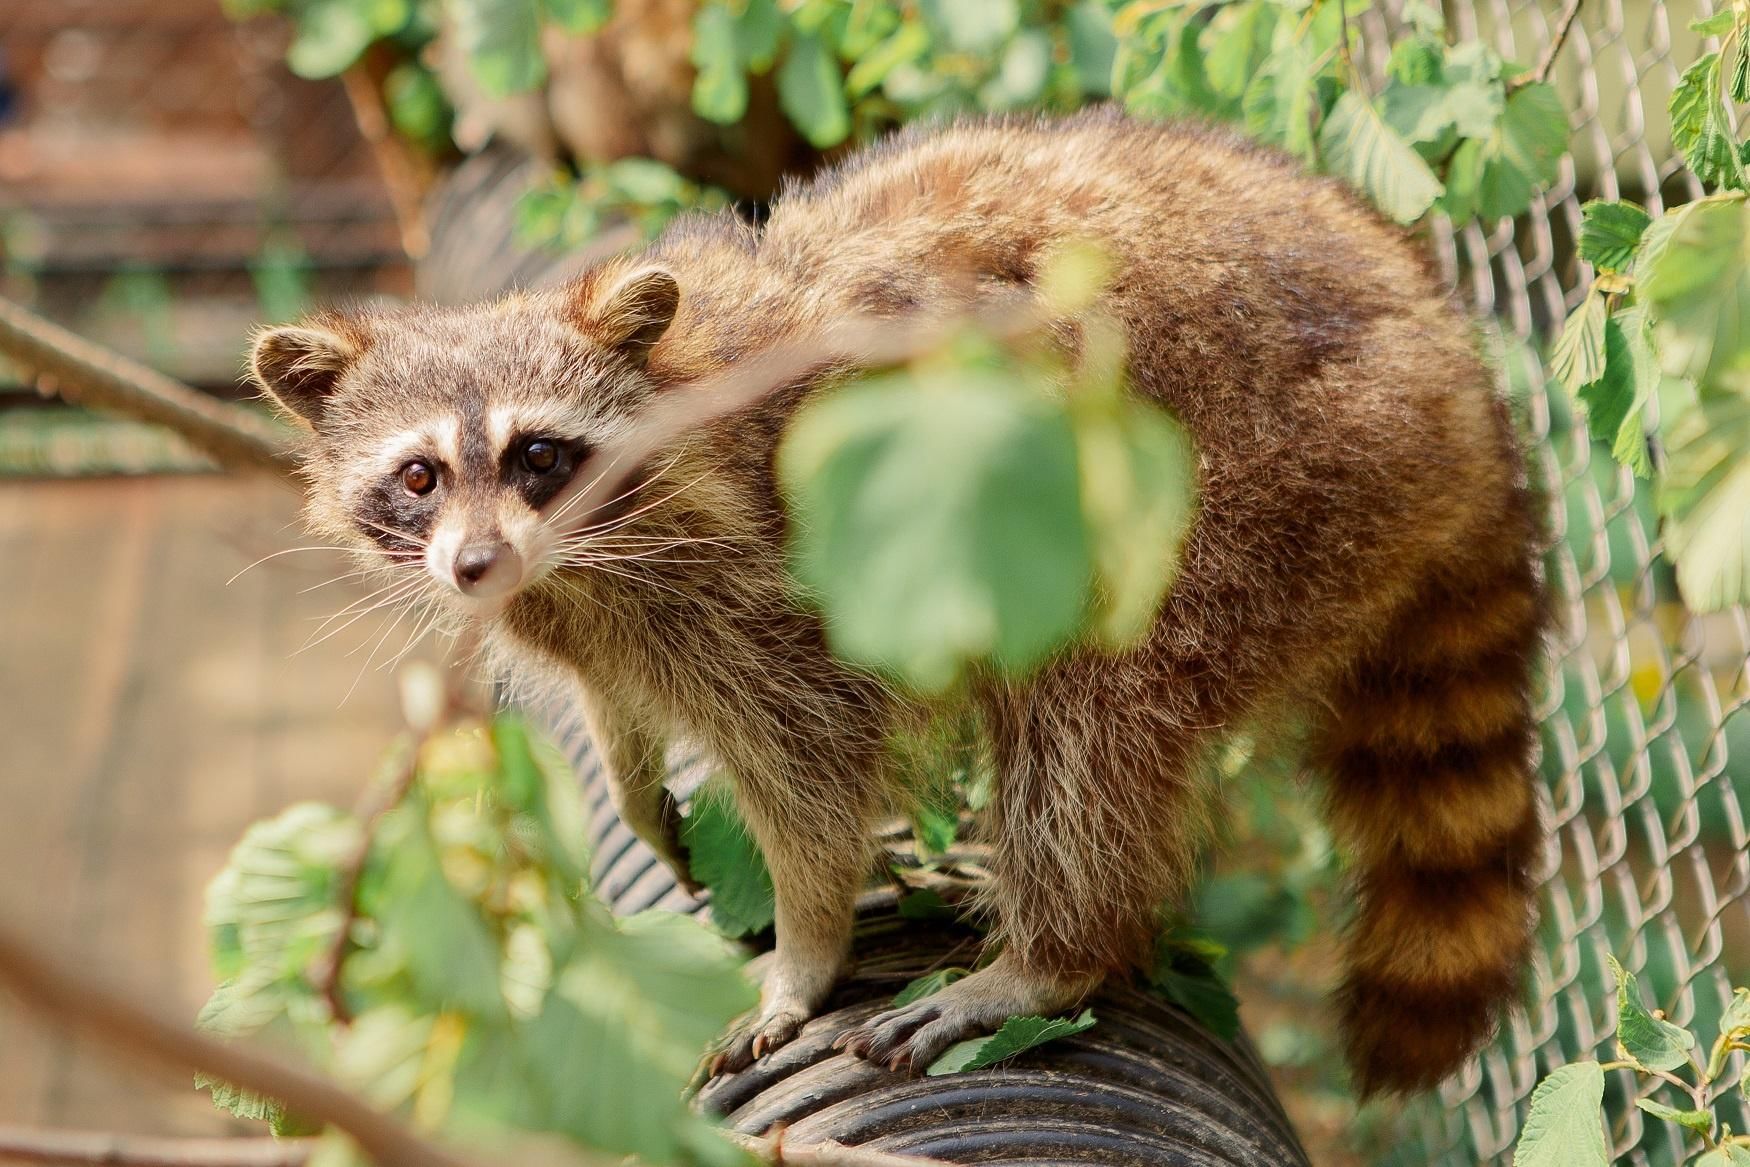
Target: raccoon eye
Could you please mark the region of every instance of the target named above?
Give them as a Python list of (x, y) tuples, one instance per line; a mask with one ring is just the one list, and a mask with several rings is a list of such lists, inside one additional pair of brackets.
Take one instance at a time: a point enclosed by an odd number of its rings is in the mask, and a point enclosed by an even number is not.
[(400, 480), (405, 490), (411, 495), (420, 496), (427, 494), (434, 488), (437, 482), (436, 474), (430, 466), (423, 462), (415, 461), (407, 464), (400, 470)]
[(544, 439), (537, 439), (527, 443), (522, 449), (522, 461), (525, 468), (532, 473), (539, 474), (549, 473), (557, 467), (561, 459), (561, 452), (557, 443)]

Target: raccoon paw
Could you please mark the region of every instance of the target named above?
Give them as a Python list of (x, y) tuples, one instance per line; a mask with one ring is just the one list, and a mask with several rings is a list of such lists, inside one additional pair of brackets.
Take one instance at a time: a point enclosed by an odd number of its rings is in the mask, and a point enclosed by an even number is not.
[(795, 1004), (776, 1003), (770, 1007), (762, 1009), (748, 1021), (731, 1032), (709, 1057), (706, 1074), (711, 1078), (745, 1069), (755, 1061), (791, 1041), (811, 1017), (811, 1012)]

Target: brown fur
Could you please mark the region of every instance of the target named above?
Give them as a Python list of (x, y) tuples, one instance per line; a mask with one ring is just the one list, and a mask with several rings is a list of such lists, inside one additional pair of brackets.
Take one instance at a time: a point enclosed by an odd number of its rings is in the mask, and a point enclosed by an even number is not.
[[(1112, 256), (1116, 278), (1098, 306), (1126, 328), (1133, 391), (1174, 410), (1198, 443), (1202, 501), (1173, 586), (1149, 635), (1124, 652), (1076, 647), (1024, 680), (980, 677), (971, 689), (999, 776), (987, 823), (997, 873), (990, 894), (1001, 958), (940, 994), (874, 1019), (847, 1039), (855, 1053), (896, 1064), (923, 1064), (949, 1042), (1016, 1012), (1061, 1009), (1146, 957), (1162, 909), (1184, 894), (1211, 826), (1210, 752), (1230, 730), (1316, 710), (1315, 759), (1330, 775), (1332, 820), (1354, 860), (1358, 903), (1343, 999), (1351, 1059), (1364, 1088), (1421, 1088), (1449, 1073), (1491, 1032), (1520, 977), (1533, 918), (1529, 870), (1542, 844), (1531, 770), (1530, 672), (1542, 625), (1532, 515), (1509, 430), (1462, 317), (1445, 302), (1415, 248), (1333, 181), (1307, 178), (1285, 159), (1213, 130), (1140, 123), (1101, 111), (1061, 121), (980, 122), (899, 136), (783, 197), (762, 233), (728, 218), (683, 221), (642, 255), (612, 263), (563, 290), (445, 312), (417, 309), (350, 322), (350, 343), (363, 352), (314, 416), (312, 519), (319, 530), (358, 542), (360, 513), (427, 514), (381, 487), (383, 437), (445, 417), (431, 443), (491, 429), (492, 410), (546, 411), (553, 432), (585, 438), (617, 433), (654, 395), (854, 313), (934, 313), (1028, 290), (1040, 257), (1069, 239), (1092, 239)], [(654, 762), (676, 732), (705, 744), (732, 775), (777, 887), (778, 949), (760, 1013), (724, 1054), (730, 1069), (793, 1035), (843, 970), (853, 893), (867, 870), (870, 822), (895, 800), (887, 741), (930, 711), (924, 702), (831, 657), (819, 620), (797, 601), (784, 567), (785, 519), (770, 463), (787, 418), (815, 386), (809, 381), (696, 434), (619, 512), (644, 546), (710, 552), (613, 561), (617, 575), (564, 561), (537, 523), (513, 537), (537, 570), (507, 605), (486, 611), (506, 663), (579, 679), (629, 820), (679, 864)], [(477, 440), (422, 522), (517, 526), (490, 443)], [(666, 332), (651, 323), (666, 301), (661, 273), (672, 273), (680, 298)], [(626, 303), (637, 304), (641, 342), (628, 347)]]

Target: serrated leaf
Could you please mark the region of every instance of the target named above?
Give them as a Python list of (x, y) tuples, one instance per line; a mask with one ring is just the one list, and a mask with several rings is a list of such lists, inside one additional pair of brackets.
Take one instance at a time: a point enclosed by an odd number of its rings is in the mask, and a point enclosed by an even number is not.
[(1659, 388), (1661, 373), (1649, 342), (1644, 317), (1639, 308), (1612, 315), (1605, 325), (1606, 368), (1599, 380), (1580, 388), (1577, 395), (1585, 409), (1588, 429), (1594, 438), (1610, 444), (1614, 458), (1643, 478), (1651, 472), (1643, 410)]
[(1665, 1121), (1671, 1122), (1705, 1134), (1712, 1130), (1712, 1116), (1709, 1110), (1680, 1110), (1649, 1099), (1636, 1099), (1636, 1106), (1645, 1112)]
[(1597, 381), (1604, 375), (1607, 359), (1605, 334), (1608, 309), (1604, 295), (1594, 286), (1566, 320), (1551, 349), (1550, 368), (1553, 376), (1574, 392)]
[(841, 143), (850, 133), (851, 121), (838, 64), (823, 42), (814, 36), (802, 36), (794, 40), (776, 76), (780, 105), (787, 117), (813, 146), (824, 149)]
[(1690, 610), (1701, 612), (1722, 610), (1750, 600), (1750, 400), (1734, 394), (1704, 400), (1669, 430), (1667, 475), (1658, 488), (1658, 506), (1666, 521), (1664, 531), (1667, 550), (1675, 561), (1679, 589)]
[(956, 981), (971, 975), (970, 970), (957, 967), (949, 967), (931, 972), (909, 982), (892, 1000), (892, 1007), (900, 1007), (932, 995), (940, 991)]
[(1750, 42), (1741, 36), (1734, 45), (1729, 68), (1726, 75), (1726, 91), (1733, 101), (1742, 102), (1750, 99)]
[(721, 124), (733, 124), (745, 115), (748, 99), (748, 85), (737, 50), (735, 20), (728, 8), (713, 4), (700, 5), (694, 17), (690, 58), (696, 70), (692, 94), (692, 108), (703, 118)]
[(1720, 1036), (1742, 1036), (1750, 1033), (1750, 989), (1740, 988), (1733, 989), (1733, 997), (1722, 1014), (1719, 1027)]
[(1383, 121), (1377, 110), (1358, 94), (1348, 91), (1340, 96), (1319, 131), (1318, 148), (1327, 169), (1343, 176), (1374, 201), (1383, 213), (1402, 223), (1412, 223), (1431, 207), (1444, 188), (1415, 149)]
[(1684, 157), (1690, 168), (1702, 182), (1709, 184), (1731, 183), (1741, 189), (1744, 184), (1743, 165), (1738, 156), (1735, 137), (1724, 110), (1720, 55), (1714, 51), (1703, 56), (1686, 69), (1673, 91), (1668, 104), (1673, 145)]
[(1558, 1068), (1543, 1079), (1531, 1096), (1529, 1111), (1515, 1150), (1512, 1167), (1609, 1167), (1602, 1122), (1603, 1071), (1596, 1061), (1586, 1061)]
[(731, 793), (724, 787), (713, 784), (696, 791), (681, 828), (682, 842), (686, 846), (692, 875), (711, 890), (711, 923), (726, 936), (737, 937), (759, 932), (773, 923), (775, 908), (773, 885), (765, 861), (736, 807)]
[(1652, 219), (1642, 208), (1630, 202), (1593, 200), (1582, 205), (1582, 226), (1579, 252), (1583, 259), (1601, 269), (1622, 272), (1630, 270), (1635, 251)]
[(1437, 38), (1430, 36), (1413, 36), (1399, 40), (1393, 47), (1387, 66), (1387, 77), (1405, 86), (1423, 86), (1436, 84), (1442, 80), (1444, 69), (1444, 43)]
[(491, 96), (503, 97), (532, 90), (546, 78), (546, 63), (540, 47), (540, 11), (538, 0), (452, 0), (447, 10), (454, 14), (456, 35), (476, 82)]
[(1694, 1038), (1688, 1031), (1652, 1015), (1643, 1004), (1635, 975), (1624, 968), (1611, 956), (1606, 959), (1617, 982), (1618, 1017), (1617, 1040), (1631, 1057), (1651, 1070), (1670, 1070), (1686, 1063), (1695, 1044)]
[(1081, 509), (1075, 435), (1062, 407), (1028, 385), (976, 369), (920, 377), (896, 376), (861, 382), (810, 403), (792, 423), (777, 463), (797, 521), (793, 557), (797, 574), (825, 610), (828, 637), (836, 653), (858, 663), (891, 670), (925, 691), (945, 690), (973, 661), (987, 660), (1010, 672), (1024, 672), (1067, 641), (1080, 625), (1091, 572), (1089, 536)]
[(989, 1067), (1049, 1041), (1083, 1032), (1093, 1026), (1095, 1018), (1091, 1010), (1085, 1009), (1074, 1018), (1010, 1017), (995, 1033), (988, 1036), (961, 1042), (951, 1046), (933, 1061), (926, 1071), (928, 1076), (939, 1076)]

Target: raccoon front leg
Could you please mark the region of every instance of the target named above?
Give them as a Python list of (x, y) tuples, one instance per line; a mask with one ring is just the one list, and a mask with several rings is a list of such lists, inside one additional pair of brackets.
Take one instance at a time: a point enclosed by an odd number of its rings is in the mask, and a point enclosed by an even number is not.
[(677, 803), (664, 784), (666, 774), (664, 740), (638, 715), (594, 694), (585, 692), (581, 702), (587, 726), (600, 756), (612, 804), (622, 821), (670, 868), (679, 884), (690, 894), (697, 895), (702, 888), (692, 879), (687, 854), (680, 838), (680, 816)]
[(856, 896), (870, 868), (871, 846), (859, 798), (836, 799), (829, 790), (798, 791), (795, 787), (767, 789), (755, 784), (738, 784), (738, 804), (765, 858), (774, 886), (776, 945), (764, 978), (758, 1009), (723, 1042), (710, 1067), (713, 1074), (736, 1071), (791, 1040), (820, 1007), (847, 967)]

